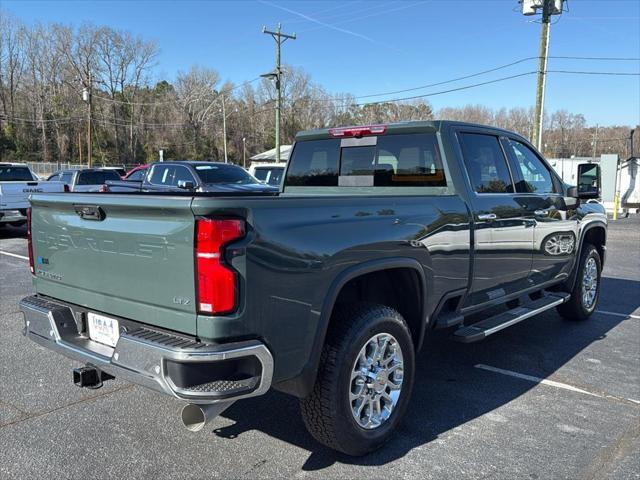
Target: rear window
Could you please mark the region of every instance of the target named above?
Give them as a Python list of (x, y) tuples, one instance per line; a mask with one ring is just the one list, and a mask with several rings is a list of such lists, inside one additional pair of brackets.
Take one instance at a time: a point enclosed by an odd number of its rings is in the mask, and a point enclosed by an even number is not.
[(367, 187), (377, 186), (384, 187), (434, 187), (447, 186), (436, 135), (429, 133), (423, 134), (405, 134), (378, 136), (376, 144), (360, 144), (346, 140), (331, 139), (297, 142), (292, 154), (286, 180), (287, 186), (337, 186), (348, 187), (352, 186)]
[(284, 167), (257, 167), (254, 172), (254, 176), (259, 180), (267, 184), (272, 185), (279, 185), (284, 171)]
[(254, 184), (258, 183), (257, 180), (241, 167), (233, 165), (215, 164), (210, 165), (199, 165), (195, 166), (198, 175), (204, 184), (234, 184), (239, 185)]
[(27, 167), (15, 166), (0, 166), (0, 181), (34, 181), (33, 177), (30, 171)]
[(116, 171), (110, 170), (105, 171), (90, 171), (80, 172), (78, 178), (77, 185), (100, 185), (104, 184), (107, 180), (111, 181), (115, 180), (116, 181), (120, 180), (120, 177)]

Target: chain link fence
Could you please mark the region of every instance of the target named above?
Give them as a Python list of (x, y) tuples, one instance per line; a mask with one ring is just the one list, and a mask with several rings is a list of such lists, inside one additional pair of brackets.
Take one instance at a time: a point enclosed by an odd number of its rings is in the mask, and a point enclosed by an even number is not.
[[(37, 175), (42, 178), (46, 177), (59, 170), (82, 168), (87, 168), (87, 164), (77, 164), (58, 162), (27, 162), (27, 164), (32, 171)], [(104, 166), (113, 167), (121, 167), (128, 171), (138, 165), (136, 164), (108, 165), (102, 165), (94, 164), (92, 168), (99, 168)]]

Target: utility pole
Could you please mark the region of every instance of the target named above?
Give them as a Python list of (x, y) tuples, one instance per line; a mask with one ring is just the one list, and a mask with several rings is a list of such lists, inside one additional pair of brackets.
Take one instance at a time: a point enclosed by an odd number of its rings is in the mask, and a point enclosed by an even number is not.
[(92, 77), (89, 73), (88, 81), (88, 85), (83, 88), (82, 98), (87, 104), (87, 157), (88, 167), (91, 168), (92, 164), (92, 137), (91, 133), (92, 107)]
[(551, 11), (553, 0), (543, 0), (542, 9), (542, 23), (539, 50), (539, 63), (537, 79), (536, 98), (535, 113), (533, 129), (533, 143), (540, 151), (542, 146), (542, 136), (544, 112), (544, 106), (545, 88), (548, 57)]
[(222, 98), (222, 104), (223, 126), (223, 134), (224, 162), (228, 164), (227, 143), (227, 139), (226, 120), (226, 116), (225, 97), (223, 93)]
[(274, 39), (276, 43), (276, 60), (275, 71), (271, 73), (263, 75), (261, 76), (268, 78), (275, 78), (276, 96), (276, 114), (275, 137), (276, 161), (280, 162), (280, 137), (281, 115), (281, 78), (282, 74), (281, 65), (281, 46), (286, 40), (291, 39), (295, 41), (296, 37), (295, 33), (290, 35), (281, 32), (281, 24), (278, 23), (276, 31), (270, 31), (263, 27), (263, 33), (271, 35)]
[(243, 168), (246, 168), (246, 137), (244, 137), (242, 138), (243, 148)]
[(518, 0), (522, 7), (522, 13), (526, 16), (535, 16), (540, 9), (542, 14), (539, 53), (539, 62), (537, 80), (535, 113), (531, 138), (532, 143), (541, 151), (542, 145), (542, 137), (544, 110), (545, 85), (546, 81), (551, 16), (562, 14), (563, 8), (564, 0)]
[(78, 131), (78, 148), (79, 160), (79, 164), (81, 164), (83, 163), (82, 152), (82, 148), (81, 133), (79, 129)]

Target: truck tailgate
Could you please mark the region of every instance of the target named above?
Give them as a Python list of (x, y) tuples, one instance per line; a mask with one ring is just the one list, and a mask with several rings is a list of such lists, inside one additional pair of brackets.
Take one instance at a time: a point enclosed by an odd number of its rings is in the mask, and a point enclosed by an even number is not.
[[(165, 328), (195, 335), (196, 325), (194, 264), (194, 218), (191, 208), (192, 197), (101, 194), (75, 194), (55, 195), (39, 194), (32, 197), (32, 230), (35, 272), (34, 284), (38, 293), (83, 306), (93, 310)], [(91, 213), (98, 213), (93, 219)]]
[(41, 182), (33, 181), (25, 182), (0, 182), (0, 209), (21, 209), (28, 208), (29, 204), (28, 199), (31, 194), (45, 192), (63, 192), (64, 184), (57, 182)]

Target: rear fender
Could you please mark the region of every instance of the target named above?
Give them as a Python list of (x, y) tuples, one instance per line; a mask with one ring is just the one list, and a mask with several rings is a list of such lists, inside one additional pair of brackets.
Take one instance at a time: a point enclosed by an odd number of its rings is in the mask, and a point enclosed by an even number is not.
[(312, 390), (315, 383), (321, 355), (332, 313), (337, 299), (342, 289), (349, 281), (366, 274), (379, 271), (401, 268), (409, 268), (416, 271), (420, 283), (421, 293), (421, 307), (420, 318), (426, 319), (421, 323), (417, 338), (416, 346), (420, 349), (427, 325), (426, 317), (427, 305), (427, 283), (424, 271), (420, 263), (412, 258), (399, 257), (373, 260), (347, 268), (336, 277), (328, 290), (323, 303), (313, 346), (308, 362), (303, 368), (300, 375), (275, 385), (274, 388), (301, 398), (308, 396)]

